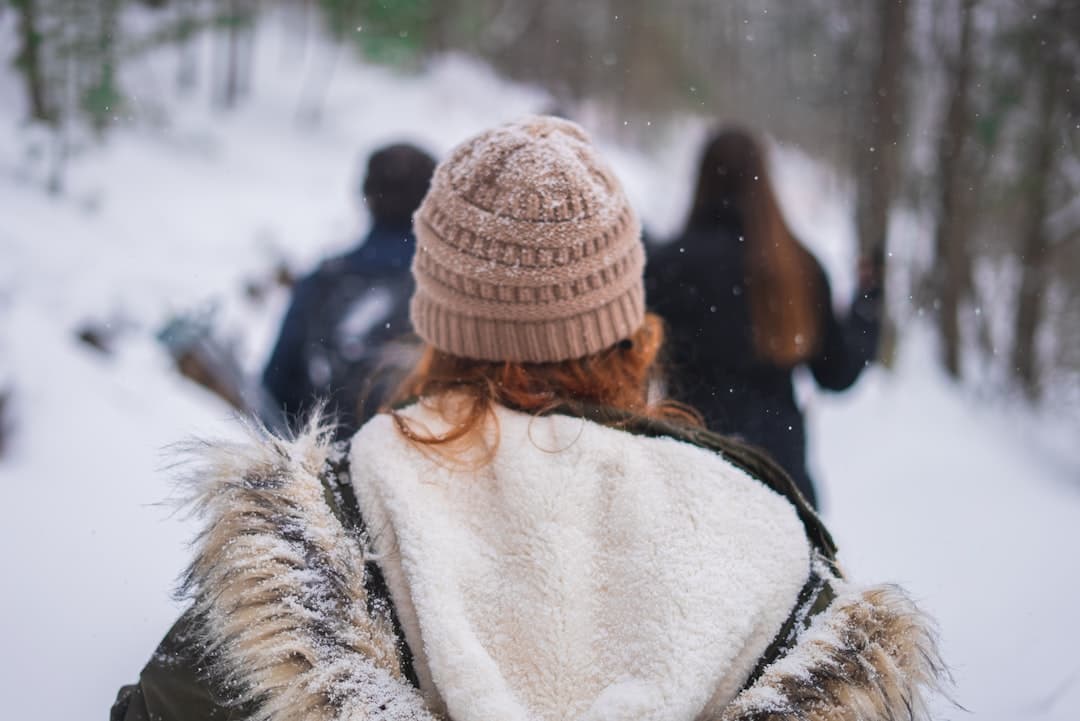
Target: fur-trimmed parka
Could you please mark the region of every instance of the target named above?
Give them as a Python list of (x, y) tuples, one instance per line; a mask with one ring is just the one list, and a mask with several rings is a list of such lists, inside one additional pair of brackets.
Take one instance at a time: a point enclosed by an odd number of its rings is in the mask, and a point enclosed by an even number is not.
[[(888, 721), (926, 718), (926, 698), (943, 676), (931, 623), (896, 586), (856, 587), (838, 576), (831, 539), (781, 471), (757, 452), (703, 431), (690, 431), (601, 409), (567, 408), (539, 417), (499, 408), (478, 457), (449, 458), (406, 440), (387, 414), (374, 418), (342, 449), (318, 423), (293, 441), (257, 435), (247, 443), (206, 446), (191, 480), (192, 506), (205, 522), (184, 587), (193, 604), (144, 670), (139, 684), (122, 689), (112, 716), (115, 721), (200, 719), (452, 721), (668, 721), (776, 719)], [(442, 420), (419, 404), (403, 411), (410, 422), (439, 433)]]

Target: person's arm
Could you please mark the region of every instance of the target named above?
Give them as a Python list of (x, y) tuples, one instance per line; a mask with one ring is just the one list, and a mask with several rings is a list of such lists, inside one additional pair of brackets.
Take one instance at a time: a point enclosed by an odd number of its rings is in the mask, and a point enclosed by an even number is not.
[(822, 327), (822, 336), (820, 350), (809, 363), (813, 376), (821, 387), (831, 390), (844, 390), (853, 384), (864, 369), (876, 358), (881, 328), (882, 302), (882, 291), (879, 281), (866, 277), (860, 278), (860, 285), (846, 317), (838, 319), (832, 309), (830, 288), (824, 272), (820, 270), (821, 299), (819, 303)]
[(120, 688), (110, 713), (110, 721), (226, 721), (246, 717), (251, 709), (229, 706), (218, 688), (208, 679), (203, 670), (206, 664), (195, 640), (194, 628), (195, 624), (189, 614), (185, 614), (174, 624), (143, 669), (136, 684)]

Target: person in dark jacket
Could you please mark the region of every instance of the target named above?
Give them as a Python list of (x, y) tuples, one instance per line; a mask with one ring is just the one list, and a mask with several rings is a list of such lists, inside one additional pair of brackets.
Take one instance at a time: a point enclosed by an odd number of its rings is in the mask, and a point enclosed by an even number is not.
[(869, 262), (861, 263), (859, 288), (846, 318), (834, 315), (828, 279), (819, 263), (793, 235), (784, 220), (768, 174), (762, 147), (749, 132), (731, 128), (714, 135), (705, 146), (690, 216), (680, 237), (649, 254), (647, 285), (653, 309), (665, 319), (670, 331), (669, 362), (678, 384), (669, 390), (672, 396), (701, 412), (710, 430), (739, 436), (767, 451), (794, 479), (807, 500), (817, 507), (815, 487), (806, 468), (804, 419), (793, 394), (792, 373), (797, 366), (806, 365), (819, 385), (830, 390), (846, 390), (876, 356), (881, 320), (880, 272)]
[(410, 268), (415, 244), (411, 218), (427, 190), (436, 163), (430, 155), (410, 144), (396, 144), (380, 149), (369, 158), (362, 194), (372, 219), (372, 228), (362, 243), (350, 252), (324, 262), (316, 271), (297, 283), (277, 341), (263, 375), (264, 385), (279, 403), (291, 424), (308, 414), (321, 401), (338, 420), (341, 435), (346, 437), (377, 411), (389, 389), (397, 384), (394, 369), (409, 365), (407, 360), (395, 356), (408, 352), (408, 344), (396, 342), (409, 333), (408, 302), (413, 290)]

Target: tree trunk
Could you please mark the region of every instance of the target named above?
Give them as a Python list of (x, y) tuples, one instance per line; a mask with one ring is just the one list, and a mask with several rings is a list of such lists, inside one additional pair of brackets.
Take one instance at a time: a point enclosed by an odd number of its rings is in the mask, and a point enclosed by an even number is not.
[(122, 100), (118, 85), (118, 64), (119, 22), (120, 0), (103, 0), (96, 4), (98, 26), (94, 45), (93, 58), (95, 66), (93, 80), (89, 88), (84, 90), (82, 100), (84, 108), (88, 113), (95, 132), (101, 136), (120, 110), (118, 106)]
[(176, 88), (184, 93), (191, 92), (195, 87), (198, 74), (198, 49), (196, 40), (198, 32), (201, 28), (198, 0), (181, 0), (175, 4), (176, 19), (174, 39), (179, 55), (176, 74)]
[[(1048, 206), (1048, 193), (1054, 166), (1055, 117), (1059, 100), (1058, 96), (1061, 60), (1058, 56), (1061, 51), (1056, 42), (1039, 44), (1039, 48), (1050, 55), (1042, 64), (1038, 125), (1034, 141), (1028, 178), (1026, 206), (1028, 210), (1021, 249), (1022, 277), (1015, 322), (1012, 367), (1016, 377), (1029, 400), (1036, 401), (1039, 396), (1039, 372), (1036, 338), (1043, 314), (1043, 296), (1047, 275), (1047, 262), (1049, 258), (1049, 240), (1045, 222)], [(1052, 32), (1057, 30), (1051, 20), (1048, 24)], [(1055, 9), (1060, 9), (1063, 3), (1059, 2)]]
[(15, 0), (13, 4), (18, 14), (18, 30), (21, 46), (16, 59), (16, 67), (21, 71), (30, 108), (30, 114), (33, 119), (49, 123), (54, 122), (56, 118), (48, 102), (42, 68), (41, 45), (42, 38), (39, 23), (37, 0)]
[[(856, 205), (856, 227), (860, 256), (874, 264), (884, 281), (889, 212), (899, 170), (899, 148), (904, 120), (903, 71), (907, 46), (908, 16), (909, 3), (905, 0), (880, 0), (878, 4), (878, 34), (880, 53), (866, 98), (864, 121), (869, 123), (869, 131), (861, 135), (860, 144), (856, 151), (856, 171), (858, 190)], [(887, 322), (880, 355), (887, 361), (892, 356), (895, 336)]]
[(908, 23), (908, 3), (904, 0), (881, 0), (879, 12), (879, 33), (881, 52), (872, 78), (865, 118), (870, 124), (869, 131), (864, 137), (869, 146), (858, 148), (860, 184), (857, 212), (857, 226), (860, 252), (867, 257), (879, 256), (885, 249), (889, 210), (898, 172), (899, 146), (903, 124), (903, 71)]
[(241, 21), (239, 0), (229, 0), (228, 7), (225, 80), (222, 100), (224, 108), (233, 109), (237, 104), (240, 92), (240, 27)]
[(0, 458), (3, 458), (7, 449), (12, 433), (12, 422), (10, 416), (12, 390), (8, 387), (4, 387), (0, 389)]
[(971, 296), (971, 257), (969, 245), (970, 219), (970, 191), (973, 180), (964, 153), (965, 140), (971, 132), (970, 88), (972, 59), (974, 0), (964, 0), (961, 7), (959, 47), (950, 68), (950, 99), (939, 147), (939, 172), (940, 196), (939, 219), (935, 242), (936, 263), (934, 284), (938, 302), (938, 325), (943, 364), (950, 377), (959, 378), (961, 374), (961, 353), (960, 312), (962, 303)]

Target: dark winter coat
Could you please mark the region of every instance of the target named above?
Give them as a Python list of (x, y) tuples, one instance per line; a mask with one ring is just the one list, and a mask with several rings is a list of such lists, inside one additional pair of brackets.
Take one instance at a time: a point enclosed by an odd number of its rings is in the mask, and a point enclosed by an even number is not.
[[(805, 463), (806, 441), (803, 416), (796, 402), (792, 382), (793, 369), (765, 363), (756, 354), (753, 343), (750, 308), (744, 270), (745, 247), (737, 225), (729, 224), (717, 227), (692, 229), (676, 240), (650, 253), (646, 270), (647, 297), (652, 308), (666, 321), (668, 332), (669, 395), (696, 408), (703, 414), (710, 429), (722, 434), (738, 436), (768, 452), (789, 473), (808, 500), (816, 507), (816, 494)], [(846, 318), (838, 318), (833, 311), (828, 281), (822, 269), (817, 265), (821, 293), (816, 305), (823, 331), (822, 343), (807, 365), (819, 385), (830, 390), (846, 390), (876, 355), (880, 326), (880, 291), (869, 289), (858, 293)]]
[[(433, 721), (438, 717), (424, 705), (396, 613), (375, 559), (367, 555), (366, 535), (347, 461), (329, 444), (327, 431), (313, 427), (292, 441), (266, 437), (206, 450), (205, 466), (192, 477), (193, 505), (208, 523), (198, 542), (186, 586), (195, 606), (171, 631), (145, 668), (138, 684), (121, 689), (111, 715), (111, 721), (197, 721), (251, 718), (272, 721), (334, 721), (363, 718), (384, 721)], [(791, 613), (734, 699), (722, 709), (710, 709), (709, 721), (797, 717), (813, 721), (883, 721), (896, 718), (924, 718), (924, 694), (936, 684), (941, 670), (928, 621), (897, 588), (849, 586), (835, 571), (831, 538), (780, 469), (758, 452), (705, 431), (685, 429), (608, 410), (567, 406), (556, 411), (666, 442), (674, 439), (720, 455), (726, 462), (790, 500), (805, 529), (812, 555), (804, 586)]]
[(297, 283), (277, 341), (263, 374), (264, 386), (280, 404), (291, 424), (306, 416), (319, 403), (326, 400), (329, 412), (337, 417), (342, 436), (350, 434), (379, 409), (398, 380), (396, 370), (408, 362), (396, 357), (398, 352), (407, 353), (408, 345), (395, 343), (409, 335), (408, 305), (413, 289), (410, 265), (416, 243), (410, 226), (376, 225), (359, 248), (325, 262), (313, 273)]

